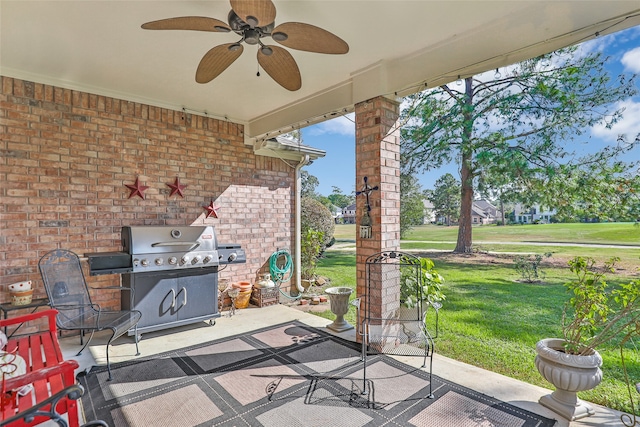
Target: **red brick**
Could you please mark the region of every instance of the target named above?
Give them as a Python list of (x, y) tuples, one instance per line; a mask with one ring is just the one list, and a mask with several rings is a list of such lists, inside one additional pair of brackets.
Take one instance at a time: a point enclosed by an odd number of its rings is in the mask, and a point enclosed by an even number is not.
[[(218, 234), (226, 241), (233, 241), (251, 249), (248, 262), (226, 270), (238, 280), (249, 279), (266, 262), (271, 253), (266, 247), (289, 247), (293, 245), (290, 198), (294, 181), (293, 171), (279, 160), (255, 157), (251, 148), (244, 144), (242, 126), (214, 119), (81, 92), (2, 77), (2, 92), (12, 97), (0, 99), (0, 113), (7, 136), (1, 143), (15, 153), (0, 168), (3, 185), (0, 195), (0, 236), (6, 248), (0, 260), (13, 259), (17, 266), (9, 267), (0, 263), (0, 286), (26, 277), (38, 283), (37, 259), (48, 250), (59, 247), (84, 252), (120, 250), (120, 229), (122, 225), (206, 223), (215, 225)], [(138, 174), (149, 188), (146, 199), (128, 199), (129, 191), (125, 184), (132, 183)], [(185, 197), (170, 197), (167, 185), (178, 174), (188, 186)], [(224, 217), (204, 219), (204, 206), (212, 199), (221, 204)], [(119, 283), (119, 276), (87, 277), (91, 285), (107, 286)], [(96, 297), (107, 306), (117, 308), (120, 295), (116, 292), (105, 292)], [(282, 186), (281, 190), (270, 192), (265, 188)], [(42, 227), (56, 222), (66, 227)], [(0, 292), (0, 300), (6, 300), (9, 296)], [(236, 217), (234, 208), (245, 211)], [(257, 200), (261, 207), (255, 210)]]

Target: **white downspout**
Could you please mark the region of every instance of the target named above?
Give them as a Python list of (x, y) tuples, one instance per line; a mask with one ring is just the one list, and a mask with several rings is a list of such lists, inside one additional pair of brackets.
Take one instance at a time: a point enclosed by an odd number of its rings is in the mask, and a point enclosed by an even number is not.
[(309, 155), (305, 154), (304, 158), (300, 162), (295, 169), (296, 184), (295, 189), (295, 203), (296, 207), (295, 220), (295, 259), (294, 266), (296, 286), (301, 295), (304, 291), (301, 282), (301, 169), (309, 163)]

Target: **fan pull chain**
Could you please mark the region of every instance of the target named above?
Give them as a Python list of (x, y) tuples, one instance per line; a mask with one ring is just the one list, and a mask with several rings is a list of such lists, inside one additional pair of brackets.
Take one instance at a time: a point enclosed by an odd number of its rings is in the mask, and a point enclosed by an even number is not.
[(258, 63), (257, 67), (257, 71), (256, 76), (259, 77), (260, 77), (260, 67)]

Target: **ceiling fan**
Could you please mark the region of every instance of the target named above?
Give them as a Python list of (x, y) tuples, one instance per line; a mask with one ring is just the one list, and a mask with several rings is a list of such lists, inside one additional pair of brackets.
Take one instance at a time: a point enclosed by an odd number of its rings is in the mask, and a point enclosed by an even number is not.
[(269, 37), (284, 46), (293, 49), (317, 53), (334, 54), (346, 54), (349, 50), (348, 44), (337, 36), (321, 28), (308, 24), (296, 22), (288, 22), (275, 26), (276, 8), (271, 0), (230, 0), (232, 10), (228, 13), (228, 24), (215, 18), (195, 16), (169, 18), (145, 23), (141, 28), (152, 30), (186, 30), (216, 32), (233, 32), (242, 37), (239, 41), (215, 46), (204, 55), (199, 64), (196, 73), (196, 83), (208, 83), (218, 76), (232, 64), (244, 51), (243, 43), (250, 45), (258, 45), (257, 59), (260, 66), (281, 86), (291, 91), (295, 91), (301, 88), (301, 75), (296, 62), (290, 53), (280, 46), (264, 44), (262, 39)]

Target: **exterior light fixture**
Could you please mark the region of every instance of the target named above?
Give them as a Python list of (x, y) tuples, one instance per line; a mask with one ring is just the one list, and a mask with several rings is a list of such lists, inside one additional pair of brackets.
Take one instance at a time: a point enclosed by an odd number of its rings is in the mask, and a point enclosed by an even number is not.
[(284, 41), (288, 39), (288, 35), (286, 33), (280, 32), (276, 32), (272, 34), (272, 38), (277, 41), (280, 42)]

